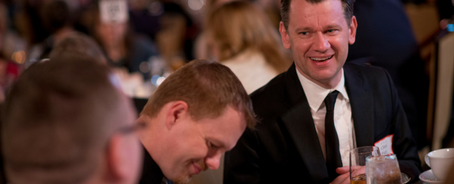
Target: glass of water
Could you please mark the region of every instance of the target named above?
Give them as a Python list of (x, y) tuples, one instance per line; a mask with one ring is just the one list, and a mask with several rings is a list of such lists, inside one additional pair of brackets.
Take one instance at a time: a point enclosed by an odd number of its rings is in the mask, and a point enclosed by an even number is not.
[(369, 157), (380, 156), (380, 152), (378, 147), (372, 146), (364, 146), (362, 147), (355, 148), (351, 150), (350, 151), (350, 180), (351, 184), (366, 184), (366, 158)]
[(366, 171), (367, 183), (370, 184), (400, 184), (402, 183), (400, 170), (396, 155), (392, 154), (393, 155), (384, 155), (376, 157), (367, 157), (366, 160)]

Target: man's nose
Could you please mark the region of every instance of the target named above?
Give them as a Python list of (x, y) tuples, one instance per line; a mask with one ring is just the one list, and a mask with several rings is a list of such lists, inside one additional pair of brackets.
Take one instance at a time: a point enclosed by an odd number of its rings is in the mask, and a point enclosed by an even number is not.
[(330, 48), (330, 44), (328, 40), (325, 35), (321, 32), (318, 32), (315, 34), (313, 48), (314, 46), (315, 51), (321, 52), (325, 52)]
[(222, 152), (218, 151), (216, 153), (210, 156), (207, 156), (205, 159), (205, 163), (208, 168), (212, 170), (217, 170), (219, 167), (221, 158), (223, 154)]

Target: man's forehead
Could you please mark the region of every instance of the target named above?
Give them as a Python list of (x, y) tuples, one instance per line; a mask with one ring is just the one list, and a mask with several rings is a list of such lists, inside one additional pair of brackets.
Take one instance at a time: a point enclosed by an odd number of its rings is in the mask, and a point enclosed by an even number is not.
[(319, 3), (309, 3), (304, 0), (293, 0), (298, 2), (293, 3), (290, 5), (289, 20), (289, 24), (300, 24), (306, 21), (310, 21), (313, 18), (317, 18), (318, 23), (323, 23), (325, 26), (334, 25), (340, 21), (345, 20), (344, 15), (344, 10), (340, 0), (326, 0)]
[[(301, 8), (302, 9), (306, 8), (307, 10), (305, 12), (313, 10), (313, 7), (319, 6), (325, 4), (329, 4), (335, 9), (336, 9), (342, 10), (342, 14), (344, 10), (343, 3), (341, 0), (325, 0), (315, 1), (301, 0), (293, 0), (290, 2), (289, 9), (289, 13), (291, 14), (297, 12), (301, 12)], [(313, 13), (318, 13), (317, 11), (313, 11)]]

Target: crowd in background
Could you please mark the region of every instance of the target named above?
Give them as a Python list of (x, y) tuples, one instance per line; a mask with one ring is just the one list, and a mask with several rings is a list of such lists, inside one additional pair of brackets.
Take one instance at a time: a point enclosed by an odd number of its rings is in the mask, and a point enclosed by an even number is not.
[[(88, 35), (100, 45), (103, 52), (107, 57), (107, 62), (110, 66), (117, 67), (120, 74), (127, 82), (124, 86), (134, 88), (150, 80), (153, 75), (161, 76), (178, 68), (188, 61), (195, 59), (205, 58), (222, 61), (243, 55), (246, 46), (250, 56), (250, 50), (259, 50), (261, 54), (265, 54), (266, 61), (274, 68), (273, 75), (283, 72), (290, 64), (276, 62), (289, 59), (289, 53), (282, 50), (277, 30), (280, 19), (279, 10), (279, 0), (251, 0), (259, 11), (249, 14), (263, 14), (256, 17), (252, 16), (251, 25), (246, 18), (243, 24), (250, 26), (241, 28), (243, 32), (232, 30), (241, 26), (239, 22), (227, 16), (234, 24), (230, 24), (221, 19), (222, 13), (215, 14), (218, 18), (209, 16), (219, 5), (230, 0), (127, 0), (127, 20), (107, 22), (101, 19), (99, 0), (1, 0), (0, 5), (0, 57), (2, 61), (0, 65), (1, 83), (0, 87), (3, 95), (6, 88), (19, 76), (20, 72), (34, 62), (47, 57), (55, 43), (74, 32), (80, 32)], [(436, 1), (440, 8), (440, 18), (450, 18), (451, 7), (445, 5), (443, 0)], [(252, 34), (257, 38), (243, 37), (239, 40), (241, 34)], [(404, 3), (421, 3), (426, 1), (411, 1), (405, 0)], [(135, 96), (137, 92), (131, 92), (131, 96)], [(236, 48), (224, 48), (228, 45)], [(234, 49), (227, 52), (226, 49)], [(131, 78), (128, 74), (133, 74)]]
[[(217, 60), (219, 56), (208, 55), (213, 48), (208, 49), (207, 39), (204, 33), (204, 23), (208, 14), (220, 4), (228, 1), (214, 0), (203, 1), (193, 0), (188, 1), (150, 0), (125, 0), (127, 11), (125, 20), (104, 20), (100, 5), (102, 1), (94, 0), (40, 0), (36, 1), (26, 0), (5, 0), (0, 2), (0, 39), (0, 46), (2, 62), (2, 72), (8, 73), (1, 77), (1, 94), (4, 94), (5, 90), (18, 76), (20, 72), (35, 62), (48, 57), (53, 45), (74, 32), (79, 32), (87, 35), (94, 39), (101, 48), (107, 59), (107, 64), (115, 68), (124, 81), (123, 87), (130, 96), (146, 96), (150, 93), (140, 94), (140, 88), (152, 80), (152, 76), (162, 76), (167, 75), (187, 62), (196, 58), (206, 58)], [(267, 49), (281, 58), (286, 55), (278, 45), (279, 41), (277, 29), (279, 18), (279, 2), (271, 0), (253, 2), (267, 16), (263, 18), (267, 27), (261, 30), (267, 33), (265, 40), (273, 40), (273, 47), (277, 46), (278, 53), (271, 46)], [(283, 71), (288, 65), (279, 66), (271, 64), (280, 69), (275, 71), (274, 75)], [(261, 40), (265, 37), (261, 38), (249, 41)], [(153, 82), (156, 86), (156, 77)], [(116, 14), (125, 13), (120, 11)]]

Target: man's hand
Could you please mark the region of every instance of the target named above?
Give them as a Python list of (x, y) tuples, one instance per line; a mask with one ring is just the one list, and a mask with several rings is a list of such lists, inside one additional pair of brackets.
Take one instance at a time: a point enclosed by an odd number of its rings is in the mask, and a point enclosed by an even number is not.
[[(330, 183), (333, 184), (350, 184), (350, 171), (349, 166), (343, 166), (345, 167), (340, 167), (336, 169), (336, 172), (341, 175), (339, 176), (334, 180)], [(365, 174), (365, 166), (352, 166), (353, 177), (354, 176), (361, 174)]]
[(343, 166), (345, 167), (340, 167), (336, 169), (336, 171), (339, 175), (340, 174), (336, 179), (331, 182), (331, 184), (350, 184), (350, 177), (349, 166)]

